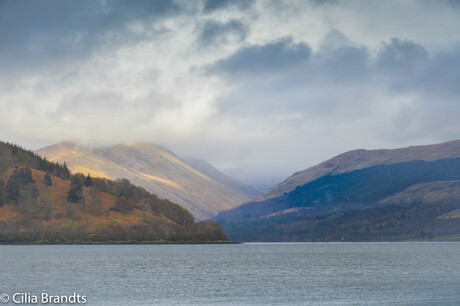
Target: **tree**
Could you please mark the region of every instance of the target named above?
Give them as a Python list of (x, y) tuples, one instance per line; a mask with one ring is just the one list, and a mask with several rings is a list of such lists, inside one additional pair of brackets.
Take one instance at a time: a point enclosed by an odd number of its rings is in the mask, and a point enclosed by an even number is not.
[(88, 174), (84, 182), (84, 186), (89, 187), (91, 187), (95, 184), (94, 183), (90, 175), (91, 174)]
[(89, 196), (91, 192), (92, 187), (82, 187), (80, 191), (78, 193), (79, 198), (81, 199), (78, 201), (82, 203), (82, 208), (85, 212), (86, 208), (86, 206)]
[(15, 169), (9, 179), (6, 188), (7, 196), (10, 201), (15, 202), (19, 199), (20, 191), (24, 188), (29, 184), (34, 182), (30, 168), (26, 167), (27, 168), (15, 168)]
[(65, 179), (65, 180), (69, 178), (70, 176), (70, 172), (66, 164), (66, 162), (64, 162), (63, 166), (62, 175), (61, 173), (61, 178)]
[(30, 184), (25, 187), (21, 188), (17, 203), (17, 204), (21, 209), (25, 216), (26, 221), (27, 221), (26, 225), (28, 226), (32, 225), (28, 222), (39, 214), (40, 210), (39, 209), (39, 202), (38, 198), (40, 193), (36, 184)]
[(72, 176), (71, 182), (70, 189), (67, 196), (67, 201), (70, 202), (76, 203), (81, 201), (82, 200), (81, 195), (82, 197), (83, 188), (82, 184), (78, 177), (76, 176)]
[(111, 210), (116, 211), (123, 213), (126, 213), (132, 210), (133, 210), (134, 206), (126, 197), (124, 194), (120, 194), (122, 195), (118, 196), (115, 202), (115, 206), (111, 208)]
[(44, 180), (43, 181), (46, 186), (52, 186), (52, 179), (51, 177), (47, 172), (44, 177)]
[(0, 208), (5, 202), (5, 186), (4, 181), (0, 179)]
[(7, 193), (7, 197), (10, 201), (15, 202), (18, 200), (20, 192), (20, 187), (21, 187), (17, 180), (10, 178), (7, 184), (6, 189)]

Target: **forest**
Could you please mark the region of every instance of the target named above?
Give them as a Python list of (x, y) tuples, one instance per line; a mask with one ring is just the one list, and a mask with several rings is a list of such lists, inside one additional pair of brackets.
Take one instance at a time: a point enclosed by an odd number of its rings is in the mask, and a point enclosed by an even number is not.
[(460, 209), (460, 203), (453, 201), (437, 203), (413, 203), (409, 205), (397, 205), (393, 204), (365, 209), (357, 209), (314, 216), (307, 216), (297, 213), (288, 214), (276, 217), (251, 221), (235, 222), (220, 221), (231, 240), (242, 241), (293, 241), (297, 242), (306, 241), (392, 241), (415, 240), (431, 240), (435, 239), (450, 240), (460, 240), (460, 220), (456, 218), (443, 218), (442, 216), (449, 212)]

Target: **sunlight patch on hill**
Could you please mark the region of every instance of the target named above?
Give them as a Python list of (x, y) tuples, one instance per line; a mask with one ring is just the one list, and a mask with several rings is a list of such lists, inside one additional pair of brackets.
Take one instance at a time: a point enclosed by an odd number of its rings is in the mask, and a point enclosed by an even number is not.
[(151, 180), (152, 180), (169, 185), (178, 189), (184, 190), (183, 189), (183, 188), (175, 182), (170, 180), (147, 174), (140, 172), (135, 172), (142, 176)]

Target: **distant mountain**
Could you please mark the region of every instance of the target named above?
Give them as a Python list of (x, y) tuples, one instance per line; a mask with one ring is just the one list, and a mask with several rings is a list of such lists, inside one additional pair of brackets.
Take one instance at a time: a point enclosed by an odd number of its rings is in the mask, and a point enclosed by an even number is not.
[(31, 152), (11, 144), (0, 142), (0, 243), (86, 243), (167, 242), (213, 242), (229, 240), (221, 228), (216, 222), (202, 222), (196, 223), (191, 213), (182, 207), (168, 200), (163, 200), (141, 188), (130, 183), (125, 179), (115, 181), (77, 174), (71, 174), (65, 165), (48, 161)]
[(456, 140), (439, 144), (418, 146), (412, 146), (404, 148), (394, 149), (390, 149), (368, 150), (360, 149), (347, 152), (302, 171), (297, 172), (282, 182), (270, 188), (265, 192), (255, 198), (254, 201), (261, 201), (280, 196), (295, 189), (297, 187), (326, 175), (335, 175), (369, 167), (374, 165), (389, 164), (418, 160), (431, 161), (447, 158), (460, 158), (460, 140)]
[(41, 149), (35, 152), (51, 161), (62, 163), (66, 162), (70, 170), (75, 173), (80, 172), (98, 177), (103, 177), (112, 179), (125, 178), (162, 198), (171, 200), (190, 210), (195, 217), (202, 220), (210, 218), (222, 210), (233, 208), (257, 195), (256, 191), (222, 174), (205, 161), (197, 160), (185, 160), (166, 149), (152, 144), (140, 143), (133, 145), (121, 144), (109, 147), (93, 148), (81, 146), (68, 142), (58, 144)]
[(437, 145), (423, 146), (392, 150), (357, 150), (345, 153), (321, 164), (295, 174), (257, 199), (231, 210), (222, 212), (214, 219), (221, 223), (231, 239), (247, 241), (264, 241), (287, 240), (299, 241), (336, 240), (393, 240), (429, 238), (444, 236), (460, 235), (460, 160), (460, 140)]

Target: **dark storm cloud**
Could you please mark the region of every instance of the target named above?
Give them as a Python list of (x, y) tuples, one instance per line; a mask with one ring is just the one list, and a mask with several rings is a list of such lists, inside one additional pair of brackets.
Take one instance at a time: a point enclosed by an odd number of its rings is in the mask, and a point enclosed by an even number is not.
[(263, 72), (273, 73), (279, 70), (284, 70), (294, 67), (307, 61), (312, 50), (306, 44), (302, 43), (294, 44), (290, 38), (286, 38), (281, 40), (261, 46), (254, 46), (243, 48), (239, 50), (228, 58), (219, 61), (208, 69), (213, 72), (222, 72), (228, 74), (238, 74), (242, 73), (257, 74)]
[[(89, 1), (59, 1), (55, 0), (35, 1), (27, 1), (27, 6), (21, 1), (8, 1), (0, 1), (0, 63), (4, 67), (14, 68), (17, 74), (21, 67), (29, 69), (38, 66), (45, 66), (51, 63), (55, 65), (61, 60), (77, 61), (86, 57), (93, 52), (94, 48), (104, 45), (128, 43), (141, 38), (135, 33), (126, 26), (131, 22), (147, 22), (178, 14), (189, 7), (182, 5), (175, 1), (164, 0), (152, 1)], [(142, 34), (145, 39), (145, 33)]]
[(251, 8), (253, 6), (254, 2), (253, 0), (205, 0), (203, 10), (206, 14), (207, 13), (215, 11), (220, 10), (231, 8), (235, 8), (240, 9), (242, 10)]
[(221, 22), (212, 19), (207, 21), (202, 27), (198, 38), (200, 43), (204, 45), (204, 46), (213, 45), (224, 43), (227, 43), (233, 40), (241, 41), (245, 40), (248, 34), (249, 29), (245, 24), (240, 21), (236, 20), (231, 20), (227, 22)]

